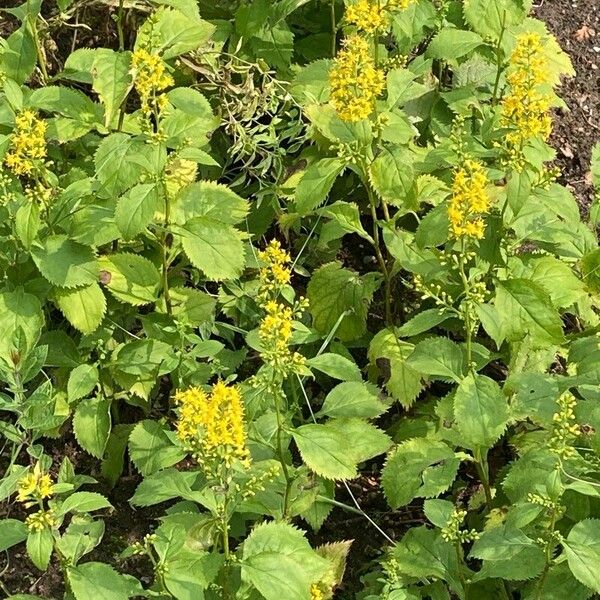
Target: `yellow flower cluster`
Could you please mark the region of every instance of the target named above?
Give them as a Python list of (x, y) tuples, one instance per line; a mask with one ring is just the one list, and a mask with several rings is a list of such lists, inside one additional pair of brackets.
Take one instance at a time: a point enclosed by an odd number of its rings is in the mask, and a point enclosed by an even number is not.
[(552, 131), (552, 120), (549, 113), (551, 105), (551, 96), (548, 92), (548, 62), (544, 54), (542, 37), (536, 33), (527, 33), (519, 36), (516, 48), (511, 56), (507, 81), (510, 87), (509, 92), (502, 100), (502, 110), (501, 125), (511, 129), (505, 139), (509, 152), (517, 157), (521, 152), (524, 143), (531, 138), (540, 137), (546, 140)]
[(465, 160), (462, 166), (455, 171), (452, 189), (452, 196), (448, 211), (451, 233), (456, 238), (468, 237), (480, 239), (484, 236), (485, 223), (481, 216), (489, 212), (491, 200), (486, 189), (489, 183), (483, 164), (474, 160)]
[(383, 70), (377, 68), (373, 59), (368, 39), (355, 35), (346, 39), (343, 48), (339, 51), (329, 75), (329, 81), (331, 89), (331, 102), (342, 121), (355, 122), (368, 118), (375, 108), (376, 99), (382, 94), (385, 86), (385, 76)]
[(31, 471), (19, 481), (17, 500), (28, 505), (33, 504), (33, 501), (42, 500), (53, 496), (53, 481), (49, 474), (43, 472), (39, 461)]
[(170, 74), (167, 72), (165, 63), (160, 56), (151, 53), (144, 49), (138, 49), (133, 54), (132, 61), (132, 65), (134, 72), (134, 82), (135, 88), (140, 96), (142, 103), (142, 112), (146, 115), (150, 114), (153, 109), (163, 110), (167, 103), (166, 95), (157, 93), (173, 85), (174, 81)]
[(45, 137), (47, 125), (43, 120), (37, 118), (36, 114), (30, 110), (25, 110), (16, 116), (15, 121), (15, 130), (10, 139), (10, 147), (4, 159), (5, 166), (17, 176), (28, 175), (34, 170), (37, 161), (45, 158), (47, 153)]
[(44, 510), (42, 509), (28, 516), (25, 521), (25, 525), (30, 532), (39, 531), (47, 528), (51, 529), (57, 525), (57, 521), (52, 510)]
[(391, 11), (394, 10), (398, 11), (405, 10), (412, 4), (413, 4), (415, 0), (388, 0), (386, 4), (386, 9)]
[(569, 391), (560, 396), (557, 402), (559, 410), (553, 416), (553, 422), (554, 426), (549, 446), (552, 452), (562, 459), (567, 459), (575, 457), (578, 451), (573, 447), (574, 440), (581, 434), (581, 430), (576, 421), (575, 409), (577, 403), (575, 398)]
[(268, 297), (272, 295), (276, 295), (280, 292), (282, 287), (289, 283), (291, 278), (291, 271), (289, 267), (291, 260), (290, 256), (281, 246), (279, 240), (272, 240), (264, 250), (258, 252), (258, 259), (264, 263), (259, 275), (260, 279), (261, 297)]
[(385, 13), (381, 9), (380, 5), (376, 1), (368, 0), (357, 0), (357, 2), (347, 7), (345, 14), (346, 19), (349, 24), (354, 25), (359, 29), (371, 35), (385, 26), (387, 21)]
[(228, 386), (220, 381), (213, 386), (209, 394), (196, 387), (176, 393), (174, 399), (179, 408), (177, 427), (177, 435), (182, 442), (191, 448), (200, 465), (210, 467), (210, 462), (219, 461), (230, 467), (235, 459), (249, 465), (249, 454), (246, 445), (246, 434), (243, 402), (238, 387)]
[(310, 588), (310, 600), (323, 600), (326, 598), (325, 597), (321, 589), (318, 584), (312, 584)]
[(176, 196), (179, 190), (195, 181), (197, 174), (197, 164), (189, 160), (177, 158), (174, 159), (170, 158), (165, 169), (165, 183), (167, 191), (170, 197)]
[(265, 314), (259, 326), (259, 335), (263, 349), (261, 356), (264, 362), (283, 377), (303, 365), (305, 360), (303, 356), (296, 352), (292, 352), (289, 347), (293, 331), (293, 320), (301, 316), (306, 307), (306, 300), (301, 298), (293, 307), (287, 306), (277, 300), (282, 288), (291, 280), (290, 257), (277, 240), (272, 240), (264, 251), (259, 252), (259, 258), (264, 264), (260, 271), (260, 287), (258, 297), (262, 301)]

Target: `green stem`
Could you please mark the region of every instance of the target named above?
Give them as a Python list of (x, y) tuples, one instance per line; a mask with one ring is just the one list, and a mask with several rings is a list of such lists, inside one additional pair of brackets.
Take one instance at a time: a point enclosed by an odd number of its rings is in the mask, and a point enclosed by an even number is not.
[(468, 591), (468, 583), (464, 575), (463, 569), (464, 565), (464, 559), (460, 542), (457, 541), (455, 544), (455, 548), (457, 560), (459, 577), (466, 597), (468, 596), (467, 589)]
[(222, 544), (225, 561), (223, 571), (222, 582), (223, 600), (229, 600), (230, 596), (229, 585), (229, 573), (230, 553), (229, 540), (228, 517), (228, 501), (226, 496), (222, 508), (221, 522)]
[[(373, 224), (373, 247), (382, 273), (384, 277), (385, 289), (385, 321), (388, 326), (392, 325), (391, 294), (391, 278), (385, 260), (381, 251), (380, 242), (380, 238), (378, 221), (376, 209), (376, 201), (372, 190), (365, 176), (365, 186), (367, 190), (370, 205)], [(366, 169), (363, 171), (366, 173)]]
[(551, 520), (549, 528), (549, 539), (546, 545), (546, 562), (537, 587), (536, 594), (536, 600), (543, 600), (542, 595), (544, 584), (552, 562), (552, 536), (555, 530), (557, 513), (555, 507), (552, 510)]
[(488, 511), (492, 510), (493, 501), (489, 479), (489, 470), (486, 457), (482, 455), (480, 450), (478, 448), (475, 453), (476, 468), (484, 489), (485, 498)]
[(40, 41), (36, 21), (31, 19), (30, 25), (36, 49), (37, 56), (39, 65), (42, 75), (42, 83), (45, 84), (48, 80), (49, 76), (48, 75), (45, 55)]
[(469, 371), (473, 369), (472, 360), (472, 346), (473, 324), (471, 320), (470, 291), (470, 286), (468, 278), (465, 271), (465, 267), (464, 240), (462, 244), (458, 263), (459, 271), (463, 285), (465, 296), (465, 308), (464, 312), (465, 324), (465, 335), (467, 358), (467, 363)]
[(502, 71), (502, 51), (501, 46), (503, 39), (506, 27), (506, 19), (507, 13), (504, 9), (503, 15), (501, 32), (496, 49), (497, 70), (493, 93), (492, 102), (493, 106), (497, 103), (499, 86), (500, 79)]
[(167, 313), (172, 316), (172, 306), (169, 289), (168, 273), (169, 263), (168, 252), (169, 254), (169, 246), (168, 241), (170, 221), (170, 200), (168, 191), (163, 181), (163, 188), (165, 200), (164, 234), (162, 240), (162, 275), (163, 291)]
[(331, 29), (331, 50), (332, 58), (335, 58), (336, 54), (337, 46), (337, 28), (336, 17), (335, 4), (336, 0), (331, 0), (330, 5)]
[(123, 12), (124, 4), (124, 0), (119, 0), (119, 5), (117, 17), (117, 30), (119, 42), (119, 51), (124, 51), (125, 47), (124, 35), (123, 24), (123, 18), (124, 10)]
[(282, 515), (283, 519), (287, 520), (288, 516), (291, 487), (293, 482), (293, 479), (289, 472), (288, 466), (285, 460), (285, 452), (283, 446), (283, 441), (282, 437), (283, 429), (283, 420), (278, 399), (276, 399), (275, 404), (277, 423), (277, 432), (276, 436), (278, 457), (281, 465), (286, 483), (284, 495)]

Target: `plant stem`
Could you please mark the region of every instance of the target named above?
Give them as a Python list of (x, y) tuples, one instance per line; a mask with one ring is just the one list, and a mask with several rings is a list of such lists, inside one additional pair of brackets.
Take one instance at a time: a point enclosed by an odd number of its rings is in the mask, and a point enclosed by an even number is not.
[(390, 326), (392, 323), (391, 298), (391, 278), (385, 260), (381, 251), (380, 242), (380, 238), (378, 221), (376, 209), (376, 201), (372, 190), (366, 178), (366, 169), (364, 169), (365, 175), (365, 186), (367, 190), (370, 205), (373, 224), (373, 247), (382, 273), (385, 281), (385, 319), (386, 325)]
[(37, 56), (40, 69), (42, 74), (43, 84), (47, 84), (46, 83), (49, 77), (48, 75), (45, 54), (39, 38), (39, 35), (35, 19), (30, 20), (30, 25), (36, 49)]
[(504, 9), (503, 15), (501, 32), (499, 37), (498, 44), (496, 48), (496, 52), (497, 70), (493, 93), (492, 101), (492, 105), (495, 105), (497, 102), (497, 97), (499, 88), (499, 84), (502, 71), (502, 67), (501, 63), (502, 53), (501, 46), (503, 39), (506, 27), (506, 17), (507, 13)]
[(478, 474), (483, 486), (488, 510), (491, 511), (493, 502), (489, 480), (489, 471), (486, 457), (482, 455), (480, 450), (478, 448), (475, 452), (476, 467)]
[(163, 188), (165, 200), (164, 234), (162, 240), (162, 275), (163, 291), (167, 313), (172, 316), (172, 306), (169, 289), (168, 275), (169, 259), (168, 261), (169, 241), (170, 211), (170, 200), (168, 191), (163, 181)]
[(335, 58), (336, 54), (337, 44), (337, 28), (336, 17), (335, 4), (336, 0), (331, 0), (330, 3), (331, 30), (331, 50), (332, 58)]
[(226, 495), (222, 507), (221, 524), (222, 544), (225, 562), (224, 563), (222, 582), (223, 600), (227, 600), (230, 598), (228, 576), (229, 578), (229, 568), (230, 554), (228, 526), (228, 501)]
[(551, 565), (552, 557), (552, 547), (551, 540), (555, 529), (557, 513), (556, 508), (552, 508), (551, 520), (549, 528), (549, 535), (550, 539), (546, 545), (546, 562), (537, 587), (536, 594), (536, 600), (543, 600), (542, 596), (544, 584)]
[(125, 47), (124, 35), (123, 24), (123, 18), (124, 10), (123, 12), (124, 4), (124, 0), (119, 0), (119, 6), (117, 16), (117, 29), (119, 44), (119, 51), (124, 51)]
[(293, 482), (293, 479), (290, 474), (285, 458), (285, 453), (283, 447), (282, 433), (283, 431), (283, 421), (278, 400), (276, 397), (275, 404), (277, 423), (277, 432), (276, 436), (278, 457), (283, 471), (286, 484), (284, 495), (282, 516), (285, 521), (288, 517), (289, 505), (291, 486)]
[(469, 370), (472, 370), (472, 343), (473, 325), (471, 321), (471, 301), (469, 297), (470, 287), (467, 275), (466, 276), (465, 266), (464, 241), (463, 240), (458, 263), (461, 279), (463, 285), (465, 296), (465, 309), (464, 313), (465, 325), (465, 335), (467, 358), (467, 365)]

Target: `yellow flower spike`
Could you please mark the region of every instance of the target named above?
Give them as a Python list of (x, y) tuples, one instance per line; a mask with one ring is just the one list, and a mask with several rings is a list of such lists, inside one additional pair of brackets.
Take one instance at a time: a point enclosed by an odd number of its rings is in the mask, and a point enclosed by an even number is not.
[(33, 513), (26, 518), (25, 523), (27, 529), (31, 532), (41, 531), (45, 529), (53, 529), (58, 523), (52, 510), (40, 510), (34, 513)]
[(276, 240), (272, 240), (264, 251), (258, 251), (258, 257), (264, 264), (259, 273), (260, 285), (259, 298), (265, 298), (278, 295), (282, 287), (290, 282), (291, 276), (291, 271), (289, 267), (291, 259), (288, 253), (282, 249), (280, 242)]
[(312, 584), (310, 588), (310, 600), (324, 600), (325, 597), (323, 593), (318, 584)]
[(550, 116), (551, 96), (544, 87), (548, 82), (548, 62), (543, 53), (543, 39), (538, 33), (525, 33), (518, 37), (516, 47), (510, 58), (509, 71), (507, 77), (509, 92), (501, 101), (501, 125), (512, 130), (505, 136), (505, 144), (510, 157), (509, 161), (515, 168), (519, 168), (523, 145), (530, 139), (539, 137), (546, 141), (552, 130), (552, 120)]
[(24, 110), (15, 117), (15, 130), (11, 136), (9, 149), (4, 158), (4, 165), (17, 176), (30, 175), (36, 166), (36, 162), (45, 158), (47, 154), (45, 137), (47, 125), (43, 120), (39, 119), (32, 110)]
[(370, 0), (358, 0), (357, 2), (347, 7), (345, 16), (348, 23), (369, 34), (373, 34), (378, 30), (383, 28), (387, 24), (386, 16), (376, 1)]
[(368, 118), (374, 110), (377, 97), (381, 95), (385, 86), (385, 75), (383, 70), (377, 68), (371, 53), (371, 48), (368, 40), (355, 34), (344, 41), (344, 47), (339, 51), (329, 75), (329, 79), (331, 90), (331, 103), (342, 120), (350, 122), (356, 122)]
[(149, 116), (153, 109), (164, 110), (168, 102), (167, 97), (163, 94), (158, 94), (165, 89), (174, 85), (174, 81), (171, 75), (167, 71), (166, 65), (160, 56), (151, 53), (144, 49), (140, 48), (133, 53), (132, 60), (132, 65), (134, 77), (134, 86), (140, 97), (142, 105), (141, 110), (145, 116)]
[(393, 11), (399, 11), (406, 10), (409, 6), (415, 2), (415, 0), (388, 0), (385, 6), (386, 10)]
[(485, 229), (485, 223), (481, 216), (489, 212), (491, 201), (487, 191), (487, 187), (489, 183), (483, 164), (474, 160), (465, 160), (462, 166), (455, 171), (452, 189), (452, 196), (448, 210), (451, 234), (456, 238), (461, 238), (465, 237), (479, 239), (483, 237)]
[(51, 497), (53, 494), (52, 490), (53, 484), (52, 478), (46, 473), (42, 471), (39, 461), (34, 467), (33, 471), (31, 471), (19, 481), (17, 500), (20, 502), (26, 503), (32, 500), (42, 500)]
[(222, 462), (229, 467), (236, 459), (249, 466), (249, 454), (246, 444), (246, 432), (244, 418), (244, 407), (240, 392), (237, 387), (218, 382), (214, 385), (210, 394), (206, 394), (203, 390), (194, 387), (176, 393), (174, 399), (179, 408), (177, 431), (178, 438), (193, 450), (195, 456), (201, 465), (208, 465), (214, 461)]

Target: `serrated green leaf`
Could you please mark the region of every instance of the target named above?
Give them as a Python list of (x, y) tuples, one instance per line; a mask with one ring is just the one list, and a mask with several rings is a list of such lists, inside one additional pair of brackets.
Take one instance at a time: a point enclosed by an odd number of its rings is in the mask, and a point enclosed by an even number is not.
[(501, 37), (502, 33), (506, 28), (519, 23), (526, 17), (530, 10), (532, 4), (531, 0), (464, 0), (464, 15), (467, 22), (473, 29), (477, 33), (485, 37), (490, 37), (497, 40)]
[(76, 492), (72, 494), (60, 505), (59, 513), (61, 516), (70, 512), (75, 513), (86, 513), (108, 508), (112, 508), (112, 504), (101, 494), (94, 492)]
[(377, 370), (384, 380), (384, 385), (387, 391), (407, 409), (411, 406), (423, 388), (423, 375), (407, 364), (406, 359), (413, 353), (414, 345), (404, 341), (400, 340), (396, 332), (390, 329), (383, 329), (374, 336), (369, 345), (368, 356), (371, 367)]
[(328, 335), (337, 324), (335, 334), (341, 341), (350, 341), (356, 339), (365, 333), (368, 310), (374, 293), (379, 286), (381, 280), (377, 275), (369, 274), (362, 277), (352, 271), (342, 268), (340, 263), (335, 262), (324, 265), (315, 271), (307, 288), (307, 295), (315, 329), (324, 336)]
[(386, 149), (372, 162), (370, 169), (370, 181), (379, 196), (384, 200), (394, 206), (405, 209), (415, 209), (414, 200), (414, 171), (413, 166), (414, 158), (406, 148), (397, 147), (392, 150)]
[(381, 482), (387, 501), (393, 509), (407, 504), (416, 497), (435, 497), (448, 489), (454, 480), (460, 462), (450, 447), (440, 441), (422, 438), (405, 441), (390, 453), (382, 472)]
[(495, 305), (502, 317), (503, 331), (509, 341), (518, 341), (529, 335), (535, 348), (542, 348), (550, 344), (559, 344), (563, 342), (564, 338), (561, 318), (552, 303), (548, 294), (541, 285), (525, 279), (514, 279), (499, 282), (496, 291)]
[(155, 183), (136, 185), (119, 198), (115, 211), (115, 222), (122, 234), (125, 240), (130, 240), (140, 233), (151, 223), (156, 212), (162, 209), (163, 203)]
[(388, 406), (382, 402), (379, 398), (377, 387), (366, 383), (350, 381), (342, 383), (336, 386), (326, 397), (319, 414), (331, 417), (345, 417), (374, 418), (380, 415), (388, 409)]
[(426, 57), (447, 60), (456, 59), (466, 55), (484, 43), (483, 38), (478, 34), (474, 32), (447, 27), (438, 32), (430, 43), (426, 52)]
[(207, 278), (218, 281), (239, 278), (245, 263), (244, 249), (240, 232), (230, 225), (205, 217), (198, 217), (189, 221), (178, 229), (181, 238), (184, 251), (194, 266), (202, 270)]
[(20, 331), (23, 332), (26, 350), (31, 350), (38, 340), (44, 325), (44, 317), (39, 300), (34, 295), (26, 293), (20, 287), (13, 291), (0, 293), (0, 355), (8, 360), (10, 351), (15, 347), (16, 337)]
[(130, 576), (126, 576), (119, 573), (108, 564), (96, 562), (89, 562), (75, 566), (69, 567), (67, 571), (68, 580), (76, 600), (89, 600), (93, 598), (100, 600), (126, 600), (132, 596), (144, 595), (142, 587), (136, 579)]
[(110, 401), (100, 397), (81, 401), (78, 405), (73, 418), (73, 430), (76, 438), (81, 447), (93, 456), (97, 458), (102, 458), (110, 432), (111, 427), (110, 406)]
[(92, 249), (70, 239), (65, 235), (53, 235), (47, 237), (42, 245), (33, 247), (31, 251), (32, 258), (43, 276), (51, 283), (57, 286), (65, 288), (72, 288), (89, 285), (97, 281), (98, 275), (98, 264)]
[(414, 350), (407, 360), (407, 364), (418, 372), (431, 376), (433, 378), (451, 379), (457, 382), (460, 382), (464, 373), (464, 359), (462, 350), (459, 345), (446, 338), (438, 337), (424, 339), (416, 345)]
[(301, 215), (306, 215), (315, 209), (325, 201), (335, 181), (345, 168), (345, 161), (335, 158), (325, 158), (319, 160), (308, 167), (297, 186), (295, 194), (295, 205), (297, 212)]
[(28, 535), (28, 530), (25, 524), (20, 520), (9, 518), (0, 519), (0, 552), (7, 550), (13, 546), (25, 541)]
[(329, 567), (331, 563), (314, 552), (301, 531), (288, 524), (271, 522), (256, 527), (250, 534), (244, 543), (242, 559), (242, 579), (251, 583), (266, 600), (310, 600), (310, 585), (319, 580)]
[(142, 475), (149, 475), (161, 469), (174, 465), (185, 457), (186, 453), (179, 447), (173, 444), (164, 427), (155, 421), (145, 420), (137, 424), (130, 435), (128, 447), (131, 459)]
[(158, 290), (160, 283), (160, 273), (151, 261), (141, 256), (128, 253), (117, 253), (106, 257), (102, 257), (99, 261), (103, 282), (112, 294), (119, 300), (137, 306), (158, 301)]
[(600, 519), (585, 519), (574, 526), (569, 533), (563, 546), (569, 567), (576, 579), (597, 593), (600, 593), (600, 572), (597, 567), (600, 562)]
[(34, 565), (41, 571), (45, 571), (49, 564), (53, 548), (53, 538), (51, 530), (48, 527), (41, 530), (30, 531), (27, 537), (26, 544), (27, 554)]
[(110, 53), (103, 53), (94, 60), (91, 71), (93, 81), (92, 86), (94, 91), (98, 94), (105, 109), (104, 125), (108, 128), (116, 116), (122, 103), (127, 96), (133, 85), (133, 79), (131, 71), (131, 52), (118, 52), (114, 51)]
[(360, 371), (355, 363), (347, 358), (338, 354), (332, 353), (323, 353), (308, 360), (306, 364), (311, 368), (318, 370), (336, 379), (344, 381), (362, 381), (362, 377)]
[(58, 289), (54, 291), (55, 300), (58, 307), (72, 325), (84, 334), (89, 334), (94, 332), (99, 326), (103, 318), (106, 311), (106, 299), (100, 287), (96, 282), (86, 287), (71, 290), (69, 289)]
[(92, 364), (81, 364), (70, 372), (67, 387), (67, 394), (69, 402), (73, 402), (86, 396), (92, 392), (98, 381), (99, 376), (97, 367)]
[(498, 384), (490, 378), (477, 374), (469, 374), (459, 385), (456, 391), (454, 399), (454, 412), (456, 425), (461, 435), (460, 439), (462, 446), (473, 450), (479, 448), (488, 449), (497, 441), (504, 431), (507, 425), (509, 417), (509, 412), (507, 403)]

